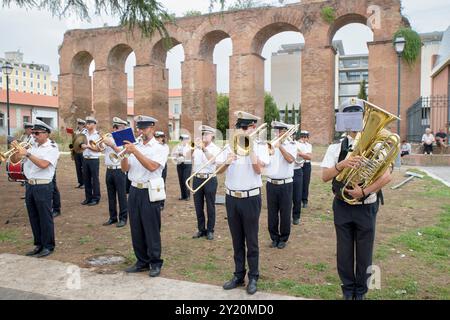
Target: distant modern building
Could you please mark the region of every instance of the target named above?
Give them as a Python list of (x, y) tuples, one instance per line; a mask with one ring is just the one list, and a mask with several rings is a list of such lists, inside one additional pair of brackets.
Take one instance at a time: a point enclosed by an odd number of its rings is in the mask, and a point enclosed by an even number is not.
[(51, 81), (52, 93), (53, 96), (58, 96), (59, 87), (58, 86), (58, 81)]
[[(5, 52), (5, 58), (0, 58), (0, 67), (7, 61), (12, 64), (13, 70), (10, 76), (10, 82), (9, 87), (11, 91), (51, 96), (52, 94), (51, 75), (49, 66), (42, 64), (38, 64), (33, 62), (27, 63), (23, 61), (23, 53), (19, 51), (14, 51), (10, 52)], [(2, 74), (0, 77), (0, 89), (6, 89), (6, 76)]]
[[(10, 130), (12, 135), (23, 129), (23, 122), (31, 122), (38, 119), (57, 129), (59, 124), (58, 117), (58, 98), (55, 96), (47, 95), (40, 95), (20, 92), (10, 91)], [(7, 123), (6, 90), (0, 90), (0, 135), (5, 135), (7, 132)]]
[(290, 114), (293, 104), (298, 111), (301, 101), (301, 53), (304, 47), (304, 43), (299, 43), (297, 44), (290, 44), (282, 45), (279, 51), (272, 53), (271, 62), (271, 93), (280, 112), (280, 118), (284, 120), (284, 115), (286, 104)]

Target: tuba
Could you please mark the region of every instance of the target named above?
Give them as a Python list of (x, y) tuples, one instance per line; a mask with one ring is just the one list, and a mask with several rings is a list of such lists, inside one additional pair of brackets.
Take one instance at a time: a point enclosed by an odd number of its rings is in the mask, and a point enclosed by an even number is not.
[(362, 160), (359, 168), (346, 168), (335, 178), (341, 187), (337, 190), (338, 196), (351, 205), (357, 204), (358, 200), (350, 197), (345, 191), (346, 188), (351, 189), (354, 185), (358, 185), (363, 189), (370, 185), (383, 175), (396, 159), (400, 150), (400, 137), (396, 134), (391, 133), (389, 130), (385, 129), (387, 125), (396, 120), (401, 120), (398, 117), (384, 110), (369, 102), (364, 100), (365, 106), (363, 124), (363, 130), (356, 135), (353, 147), (353, 151), (348, 153), (347, 157), (354, 156), (361, 156)]

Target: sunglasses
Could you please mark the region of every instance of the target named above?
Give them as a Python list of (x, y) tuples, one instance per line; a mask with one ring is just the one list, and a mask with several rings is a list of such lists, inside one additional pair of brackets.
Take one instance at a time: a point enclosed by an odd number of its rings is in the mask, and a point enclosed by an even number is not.
[(36, 131), (31, 133), (33, 134), (31, 135), (35, 135), (38, 136), (42, 133), (46, 133), (47, 132), (40, 131)]

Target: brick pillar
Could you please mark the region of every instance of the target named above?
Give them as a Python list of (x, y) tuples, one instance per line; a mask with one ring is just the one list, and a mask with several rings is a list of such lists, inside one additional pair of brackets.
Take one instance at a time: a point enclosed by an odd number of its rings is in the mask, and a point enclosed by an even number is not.
[(302, 54), (302, 70), (301, 91), (302, 95), (301, 106), (301, 128), (310, 132), (311, 136), (310, 140), (314, 143), (323, 144), (329, 144), (332, 140), (334, 132), (335, 115), (334, 114), (334, 88), (335, 60), (335, 53), (331, 47), (315, 47), (307, 43)]
[(238, 110), (246, 111), (261, 117), (261, 121), (257, 123), (259, 124), (263, 123), (264, 119), (264, 58), (256, 54), (244, 54), (240, 55), (234, 55), (230, 57), (230, 97), (229, 124), (232, 129), (234, 127), (236, 120), (234, 112)]
[(104, 69), (102, 70), (95, 70), (93, 76), (94, 81), (93, 86), (93, 104), (97, 121), (97, 128), (103, 132), (109, 132), (112, 126), (112, 118), (117, 116), (118, 117), (125, 120), (127, 117), (127, 75), (122, 71), (111, 69)]
[(163, 130), (167, 135), (169, 131), (168, 124), (168, 71), (164, 66), (152, 65), (136, 65), (134, 68), (134, 114), (152, 116), (158, 120), (156, 127), (157, 130)]
[(84, 119), (92, 113), (92, 100), (91, 77), (74, 74), (64, 74), (58, 76), (59, 88), (59, 94), (58, 98), (59, 102), (59, 115), (61, 120), (60, 127), (69, 127), (76, 128), (76, 119), (80, 118)]
[(216, 101), (217, 96), (216, 87), (216, 65), (209, 61), (192, 59), (182, 62), (182, 105), (181, 128), (189, 131), (193, 136), (194, 132), (194, 121), (200, 121), (204, 124), (215, 127), (217, 122)]
[[(369, 83), (368, 100), (391, 113), (397, 115), (398, 83), (398, 58), (391, 40), (383, 41), (369, 43)], [(400, 128), (401, 138), (407, 138), (407, 110), (420, 96), (420, 80), (421, 76), (420, 63), (421, 59), (419, 55), (416, 65), (410, 66), (402, 61), (401, 66), (401, 109), (400, 118), (401, 116)], [(397, 132), (397, 125), (394, 121), (389, 128), (392, 132)]]

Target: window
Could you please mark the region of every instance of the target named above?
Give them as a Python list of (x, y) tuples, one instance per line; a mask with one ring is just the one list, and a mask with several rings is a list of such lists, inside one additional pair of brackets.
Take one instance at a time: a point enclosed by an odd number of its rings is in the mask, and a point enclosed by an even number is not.
[(15, 81), (15, 85), (18, 86), (19, 86), (19, 81), (17, 78)]
[(26, 82), (27, 81), (23, 80), (23, 87), (26, 87)]
[(30, 122), (30, 117), (28, 116), (23, 116), (23, 123), (28, 122)]
[(31, 80), (30, 85), (30, 87), (33, 88), (33, 82)]
[(46, 80), (46, 75), (44, 75), (44, 80)]
[(4, 114), (0, 112), (0, 127), (4, 127), (5, 116)]
[(37, 79), (40, 79), (40, 74), (37, 74)]
[(0, 85), (3, 81), (3, 78), (0, 74)]
[(17, 77), (18, 75), (18, 70), (15, 70), (15, 73)]
[(178, 104), (174, 104), (174, 114), (180, 114), (180, 105)]
[(23, 77), (26, 77), (26, 73), (27, 72), (23, 71)]
[(37, 88), (40, 89), (40, 83), (38, 81), (37, 86)]
[(33, 72), (30, 72), (30, 78), (33, 78)]
[(46, 84), (44, 82), (44, 90), (48, 89), (47, 88)]

